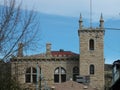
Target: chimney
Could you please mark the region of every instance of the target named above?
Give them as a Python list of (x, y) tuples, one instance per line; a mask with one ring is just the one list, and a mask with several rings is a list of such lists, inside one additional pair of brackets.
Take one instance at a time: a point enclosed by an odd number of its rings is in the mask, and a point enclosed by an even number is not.
[(19, 43), (18, 46), (18, 52), (17, 56), (19, 57), (23, 57), (23, 43)]
[(47, 57), (51, 56), (51, 43), (47, 43), (46, 46), (46, 56), (49, 56)]

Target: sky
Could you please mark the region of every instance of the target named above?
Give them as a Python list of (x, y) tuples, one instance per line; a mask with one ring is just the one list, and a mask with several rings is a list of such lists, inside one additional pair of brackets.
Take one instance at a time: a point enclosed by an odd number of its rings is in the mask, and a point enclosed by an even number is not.
[[(18, 3), (22, 2), (22, 9), (29, 10), (35, 9), (33, 10), (39, 13), (40, 19), (40, 36), (41, 42), (40, 40), (41, 46), (39, 52), (45, 52), (45, 45), (48, 41), (49, 42), (52, 44), (52, 50), (56, 50), (63, 49), (68, 51), (72, 51), (78, 53), (79, 53), (79, 44), (78, 29), (79, 27), (78, 22), (80, 14), (81, 12), (83, 19), (84, 23), (83, 21), (85, 27), (89, 27), (90, 25), (90, 0), (16, 0), (16, 3)], [(92, 10), (91, 8), (92, 16), (92, 26), (94, 27), (98, 27), (99, 25), (99, 21), (101, 13), (103, 14), (103, 16), (105, 23), (105, 28), (120, 28), (120, 0), (91, 0), (92, 4), (91, 2)], [(110, 30), (106, 29), (104, 39), (104, 52), (105, 62), (108, 63), (112, 63), (116, 60), (120, 59), (120, 30)], [(2, 4), (3, 0), (0, 0), (0, 4)]]
[[(78, 17), (81, 12), (86, 18), (88, 17), (89, 19), (88, 13), (89, 15), (90, 9), (90, 1), (92, 2), (92, 9), (93, 17), (98, 18), (98, 15), (101, 13), (103, 13), (105, 18), (115, 17), (119, 17), (120, 7), (119, 8), (120, 0), (26, 0), (22, 0), (23, 6), (28, 7), (28, 9), (34, 8), (36, 11), (45, 13), (50, 14), (60, 15), (74, 17)], [(17, 0), (19, 1), (21, 0)]]

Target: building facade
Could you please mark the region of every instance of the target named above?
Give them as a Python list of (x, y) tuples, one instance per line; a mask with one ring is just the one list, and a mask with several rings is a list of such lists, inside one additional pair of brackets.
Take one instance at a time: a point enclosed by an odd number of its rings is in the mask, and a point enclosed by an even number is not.
[[(50, 88), (56, 84), (61, 84), (59, 83), (65, 82), (71, 79), (71, 78), (75, 81), (77, 75), (79, 75), (79, 54), (74, 53), (70, 51), (58, 50), (60, 51), (51, 51), (51, 45), (49, 42), (46, 46), (46, 52), (45, 54), (41, 54), (29, 56), (27, 56), (17, 55), (21, 57), (16, 57), (12, 58), (11, 63), (12, 70), (11, 72), (13, 77), (15, 77), (23, 88), (31, 90), (35, 90), (36, 87), (39, 86), (38, 88), (44, 89), (46, 88)], [(37, 74), (39, 76), (38, 83), (37, 80)]]
[(77, 78), (76, 77), (78, 76), (83, 77), (87, 77), (88, 80), (87, 85), (88, 85), (96, 90), (104, 90), (104, 84), (105, 86), (104, 79), (104, 32), (105, 34), (104, 25), (104, 21), (102, 16), (101, 14), (100, 23), (100, 27), (96, 28), (90, 27), (91, 28), (87, 28), (83, 27), (83, 25), (82, 16), (80, 16), (79, 24), (79, 28), (78, 33), (80, 42), (80, 54), (77, 54), (73, 52), (69, 51), (65, 51), (61, 49), (58, 51), (52, 51), (51, 48), (51, 44), (49, 43), (46, 44), (46, 53), (42, 54), (27, 56), (23, 56), (23, 53), (22, 42), (20, 46), (19, 44), (18, 54), (17, 56), (11, 59), (11, 72), (13, 77), (16, 78), (16, 79), (25, 90), (34, 90), (37, 88), (42, 89), (54, 87), (57, 84), (68, 81), (72, 78), (75, 82)]

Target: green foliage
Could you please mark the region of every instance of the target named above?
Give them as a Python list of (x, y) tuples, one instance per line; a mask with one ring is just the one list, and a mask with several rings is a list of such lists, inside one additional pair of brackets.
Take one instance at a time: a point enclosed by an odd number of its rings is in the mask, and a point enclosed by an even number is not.
[(16, 80), (11, 77), (10, 68), (10, 64), (6, 63), (0, 63), (0, 90), (21, 90), (19, 83), (15, 81)]
[(7, 78), (3, 78), (1, 79), (0, 77), (0, 90), (21, 90), (19, 86), (19, 84), (9, 77), (5, 77)]

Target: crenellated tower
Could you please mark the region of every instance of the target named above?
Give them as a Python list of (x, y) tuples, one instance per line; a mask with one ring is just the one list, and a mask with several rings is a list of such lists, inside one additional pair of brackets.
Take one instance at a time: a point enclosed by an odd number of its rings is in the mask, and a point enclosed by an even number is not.
[(104, 26), (104, 22), (102, 14), (101, 15), (100, 19), (100, 23), (99, 27), (95, 28), (92, 27), (88, 28), (83, 27), (82, 15), (80, 15), (79, 26), (78, 34), (79, 36), (80, 44), (79, 48), (80, 46), (80, 56), (79, 60), (80, 76), (88, 76), (90, 77), (90, 81), (89, 85), (93, 86), (92, 87), (97, 89), (98, 90), (104, 90), (104, 32), (105, 34)]

